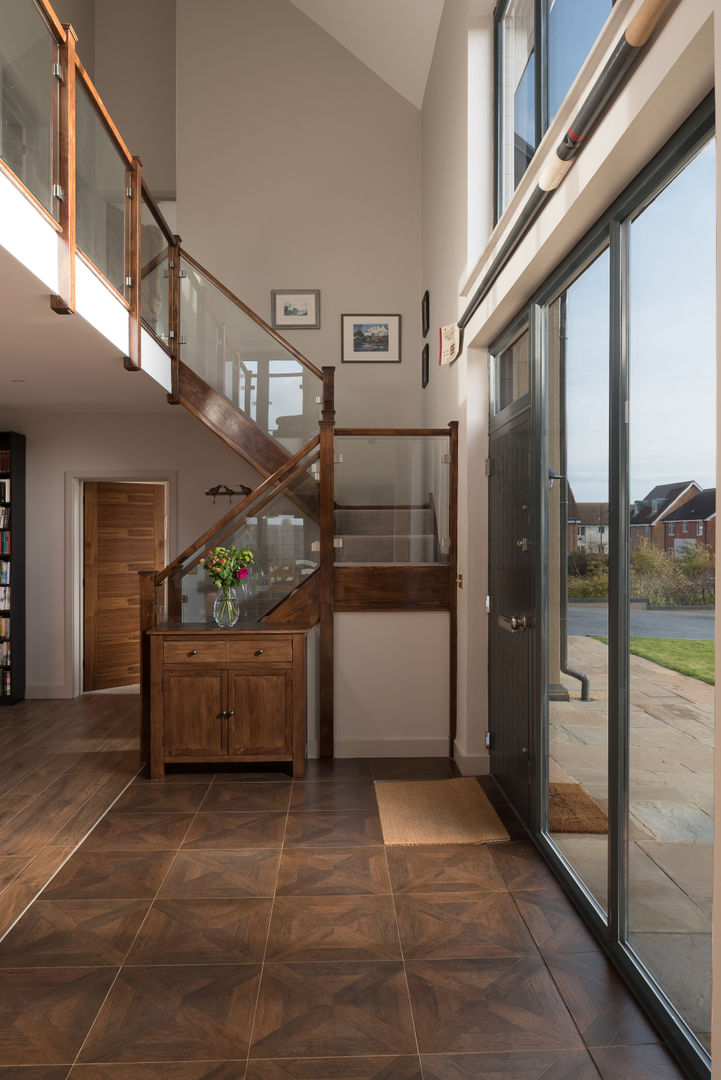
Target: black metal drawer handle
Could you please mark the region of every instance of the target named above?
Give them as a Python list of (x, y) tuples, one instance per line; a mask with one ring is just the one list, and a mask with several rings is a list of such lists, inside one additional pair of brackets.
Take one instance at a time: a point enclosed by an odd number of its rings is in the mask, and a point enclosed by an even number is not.
[(197, 653), (197, 649), (192, 649), (192, 650), (188, 652), (188, 656), (190, 657), (196, 655)]
[(259, 656), (263, 654), (263, 649), (261, 648), (257, 650), (256, 649), (255, 654), (257, 656)]

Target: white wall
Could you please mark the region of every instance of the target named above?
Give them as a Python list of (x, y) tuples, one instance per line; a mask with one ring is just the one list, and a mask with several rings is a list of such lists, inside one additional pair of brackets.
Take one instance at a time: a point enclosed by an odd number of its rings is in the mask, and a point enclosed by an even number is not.
[[(270, 289), (321, 289), (321, 330), (287, 331), (287, 337), (317, 365), (336, 365), (337, 423), (347, 426), (416, 426), (420, 418), (420, 113), (287, 0), (205, 0), (177, 0), (178, 139), (178, 229), (188, 250), (265, 318), (270, 318)], [(340, 364), (340, 317), (342, 313), (402, 314), (402, 362), (398, 364)]]
[(94, 81), (95, 73), (95, 0), (57, 0), (53, 5), (56, 14), (62, 24), (71, 24), (78, 38), (77, 47), (78, 54), (84, 66)]
[(258, 477), (235, 454), (180, 408), (168, 406), (167, 412), (155, 414), (22, 412), (18, 410), (0, 412), (0, 430), (15, 430), (27, 436), (27, 543), (26, 548), (27, 680), (29, 697), (63, 697), (72, 695), (72, 655), (70, 646), (68, 578), (71, 561), (68, 546), (72, 523), (66, 519), (66, 473), (98, 478), (115, 471), (142, 472), (177, 475), (177, 504), (170, 507), (171, 527), (177, 550), (169, 552), (172, 557), (225, 513), (227, 501), (214, 504), (203, 492), (218, 483), (257, 483)]

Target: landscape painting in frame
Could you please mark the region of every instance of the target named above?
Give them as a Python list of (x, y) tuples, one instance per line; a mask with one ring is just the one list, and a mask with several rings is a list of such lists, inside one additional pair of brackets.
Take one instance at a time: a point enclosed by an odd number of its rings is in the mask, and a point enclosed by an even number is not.
[(272, 327), (279, 329), (285, 329), (320, 328), (320, 290), (271, 290), (271, 301)]
[(342, 362), (400, 362), (401, 357), (400, 346), (400, 315), (352, 314), (343, 314), (342, 319)]

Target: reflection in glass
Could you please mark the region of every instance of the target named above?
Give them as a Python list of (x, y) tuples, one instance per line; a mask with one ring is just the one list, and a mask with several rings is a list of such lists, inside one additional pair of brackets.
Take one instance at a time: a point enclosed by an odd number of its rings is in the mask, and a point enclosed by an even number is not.
[(84, 86), (78, 81), (76, 91), (77, 245), (121, 295), (125, 295), (126, 166), (112, 138), (104, 126)]
[(501, 25), (502, 71), (501, 102), (501, 180), (502, 206), (507, 203), (526, 169), (535, 151), (536, 141), (535, 46), (534, 0), (513, 0), (508, 6)]
[(529, 346), (530, 340), (527, 328), (514, 342), (491, 359), (491, 410), (494, 415), (528, 393), (530, 388)]
[(169, 347), (169, 268), (168, 241), (147, 204), (143, 201), (141, 209), (141, 311), (144, 322), (165, 345)]
[(57, 61), (57, 44), (32, 0), (0, 0), (0, 157), (48, 211), (53, 212), (52, 183), (52, 167), (53, 63)]
[(295, 453), (318, 432), (319, 407), (315, 399), (320, 393), (320, 379), (304, 366), (187, 260), (181, 260), (181, 339), (185, 339), (180, 358), (216, 390), (231, 401), (263, 431), (278, 441), (291, 453)]
[(548, 596), (549, 618), (548, 659), (548, 801), (549, 829), (554, 841), (600, 906), (607, 910), (608, 804), (608, 603), (609, 423), (609, 255), (607, 249), (548, 307), (549, 403), (549, 475)]
[(335, 436), (335, 451), (338, 462), (335, 467), (334, 493), (336, 505), (335, 530), (343, 545), (336, 549), (336, 561), (361, 564), (394, 563), (448, 563), (449, 549), (449, 441), (447, 437), (423, 437), (401, 436), (371, 438)]
[(711, 975), (711, 899), (714, 795), (713, 772), (713, 680), (715, 504), (715, 146), (709, 143), (630, 225), (630, 496), (632, 501), (630, 567), (630, 750), (628, 876), (628, 935), (631, 946), (701, 1041), (709, 1047)]
[(594, 43), (612, 7), (612, 0), (583, 0), (583, 4), (575, 0), (548, 0), (548, 38), (549, 66), (548, 75), (549, 123), (554, 117)]

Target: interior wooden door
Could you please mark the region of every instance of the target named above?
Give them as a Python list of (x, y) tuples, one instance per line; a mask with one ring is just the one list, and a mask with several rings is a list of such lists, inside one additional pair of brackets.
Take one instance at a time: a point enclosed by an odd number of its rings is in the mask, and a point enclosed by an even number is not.
[(531, 440), (530, 409), (491, 432), (489, 444), (491, 467), (489, 483), (489, 588), (491, 599), (489, 630), (489, 723), (491, 734), (491, 771), (523, 820), (528, 823), (530, 804), (530, 749), (532, 706), (533, 647), (535, 604), (531, 526)]
[(125, 686), (139, 682), (140, 675), (138, 571), (159, 568), (164, 562), (165, 507), (163, 485), (114, 482), (85, 482), (84, 487), (84, 654), (83, 687), (85, 691)]

